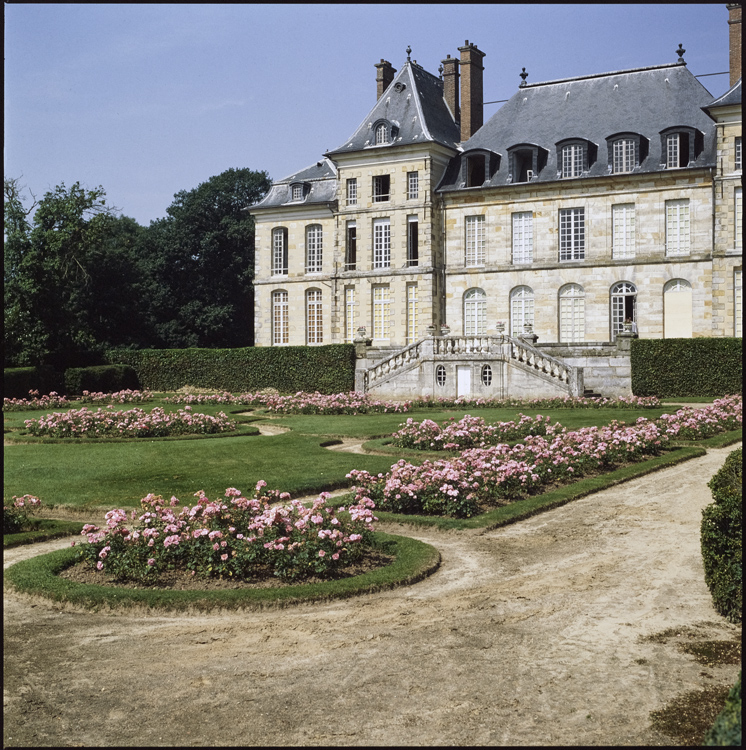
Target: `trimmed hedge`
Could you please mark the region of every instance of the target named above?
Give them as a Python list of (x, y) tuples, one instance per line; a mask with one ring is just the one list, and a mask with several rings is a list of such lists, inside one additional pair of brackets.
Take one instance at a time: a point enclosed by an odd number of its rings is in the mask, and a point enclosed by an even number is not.
[(701, 526), (701, 545), (706, 583), (710, 589), (715, 609), (731, 622), (740, 622), (742, 618), (742, 449), (738, 448), (729, 454), (722, 468), (713, 476), (708, 485), (712, 492), (714, 502), (702, 510), (703, 518)]
[(633, 339), (631, 343), (631, 385), (633, 394), (639, 396), (656, 396), (660, 398), (685, 397), (718, 397), (742, 392), (742, 338), (696, 338), (692, 339)]
[(61, 393), (63, 389), (62, 377), (51, 367), (22, 367), (20, 368), (4, 368), (4, 398), (27, 398), (30, 391), (35, 390), (42, 394), (46, 394), (52, 391)]
[(108, 362), (133, 366), (143, 388), (156, 391), (172, 391), (188, 385), (196, 387), (235, 392), (252, 391), (270, 387), (286, 393), (304, 391), (328, 394), (354, 391), (355, 349), (353, 344), (337, 344), (324, 346), (257, 347), (229, 349), (201, 349), (113, 351), (105, 353)]
[(704, 740), (704, 746), (742, 746), (741, 711), (741, 675), (740, 671), (738, 680), (729, 693), (723, 711), (719, 714), (710, 730), (706, 734)]
[(70, 368), (65, 371), (65, 394), (70, 395), (82, 395), (83, 391), (110, 393), (125, 390), (138, 390), (140, 385), (136, 371), (129, 365), (104, 365), (98, 366), (75, 368)]

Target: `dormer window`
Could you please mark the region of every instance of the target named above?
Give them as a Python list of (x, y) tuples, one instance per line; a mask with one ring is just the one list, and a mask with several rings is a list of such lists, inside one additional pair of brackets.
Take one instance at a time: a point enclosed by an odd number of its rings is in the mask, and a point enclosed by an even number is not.
[(385, 120), (379, 120), (373, 124), (374, 142), (375, 145), (386, 145), (393, 142), (398, 133), (398, 128), (395, 124)]
[(388, 129), (385, 123), (381, 123), (376, 127), (375, 134), (375, 141), (376, 145), (384, 144), (388, 142)]
[(462, 159), (462, 180), (466, 187), (479, 187), (491, 179), (499, 167), (499, 155), (493, 152), (485, 150), (467, 152)]
[(290, 186), (291, 201), (302, 201), (304, 197), (305, 191), (305, 185), (302, 183), (292, 183)]
[(685, 168), (696, 159), (702, 151), (704, 138), (702, 133), (694, 128), (686, 127), (675, 127), (661, 132), (661, 142), (662, 164), (666, 169)]
[(597, 150), (596, 145), (584, 139), (572, 139), (557, 143), (559, 174), (562, 179), (579, 177), (588, 171), (596, 160)]
[(508, 149), (509, 161), (509, 182), (514, 183), (529, 182), (537, 176), (545, 166), (547, 161), (548, 152), (544, 149), (534, 144), (519, 144)]
[(620, 133), (606, 138), (610, 172), (616, 174), (633, 172), (647, 157), (648, 145), (647, 139), (635, 133)]

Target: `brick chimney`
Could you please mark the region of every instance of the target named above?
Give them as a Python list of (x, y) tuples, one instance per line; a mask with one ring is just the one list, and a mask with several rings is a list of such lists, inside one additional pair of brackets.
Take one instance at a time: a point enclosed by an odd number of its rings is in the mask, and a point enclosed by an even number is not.
[(483, 124), (483, 69), (482, 60), (485, 54), (478, 49), (476, 45), (469, 43), (467, 39), (464, 46), (458, 48), (461, 55), (460, 63), (461, 73), (461, 142), (467, 141)]
[(441, 61), (443, 68), (444, 94), (444, 99), (454, 118), (454, 121), (458, 123), (460, 119), (459, 100), (459, 79), (458, 60), (447, 54), (447, 58)]
[(729, 3), (726, 6), (729, 12), (729, 34), (730, 56), (730, 86), (734, 85), (741, 76), (741, 55), (742, 41), (741, 30), (742, 8), (741, 4)]
[(377, 85), (377, 98), (379, 100), (393, 80), (395, 76), (396, 70), (392, 67), (390, 62), (381, 59), (380, 63), (375, 64), (377, 71), (376, 79)]

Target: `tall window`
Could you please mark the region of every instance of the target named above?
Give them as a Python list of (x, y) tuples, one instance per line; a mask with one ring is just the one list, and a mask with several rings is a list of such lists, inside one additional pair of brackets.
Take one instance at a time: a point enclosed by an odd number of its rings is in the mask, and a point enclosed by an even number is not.
[(534, 320), (534, 294), (532, 289), (527, 286), (520, 286), (513, 289), (510, 295), (511, 325), (511, 336), (518, 336), (524, 333), (524, 325), (528, 323), (533, 326)]
[(734, 222), (735, 236), (734, 248), (741, 249), (742, 247), (742, 234), (743, 230), (742, 223), (742, 187), (736, 187), (734, 194), (734, 202), (735, 218)]
[(584, 167), (584, 146), (580, 144), (572, 144), (562, 147), (562, 177), (565, 178), (577, 177), (581, 175)]
[(464, 335), (469, 336), (482, 335), (486, 334), (486, 295), (483, 290), (474, 288), (467, 291), (464, 296)]
[(419, 195), (419, 188), (418, 171), (408, 172), (408, 183), (407, 198), (411, 200), (412, 199), (418, 199)]
[(613, 342), (617, 335), (622, 329), (624, 322), (629, 320), (636, 325), (636, 297), (637, 291), (635, 285), (630, 282), (623, 281), (616, 284), (611, 288), (611, 338)]
[(735, 138), (735, 162), (734, 166), (736, 171), (742, 171), (742, 139), (740, 136)]
[(411, 216), (408, 216), (407, 229), (407, 266), (416, 266), (419, 264), (418, 241), (419, 237), (418, 232), (418, 218), (415, 214)]
[(373, 176), (373, 202), (384, 202), (390, 200), (390, 175)]
[(356, 331), (356, 316), (355, 291), (355, 287), (345, 287), (345, 339), (347, 343), (352, 343), (355, 337)]
[(390, 338), (390, 317), (391, 301), (389, 295), (390, 290), (388, 285), (373, 287), (373, 338), (378, 340)]
[(529, 263), (533, 262), (533, 212), (520, 212), (512, 214), (512, 255), (514, 264)]
[(473, 266), (483, 265), (485, 261), (485, 216), (467, 216), (465, 222), (466, 231), (465, 252), (465, 263), (466, 267)]
[(345, 270), (356, 270), (356, 244), (356, 221), (349, 221), (346, 225), (345, 267)]
[(559, 296), (559, 304), (560, 342), (582, 342), (585, 337), (585, 297), (583, 288), (576, 284), (567, 284), (560, 289)]
[(323, 343), (322, 312), (322, 292), (319, 290), (308, 290), (306, 294), (306, 306), (307, 312), (306, 316), (307, 344), (319, 344)]
[(613, 142), (613, 173), (619, 173), (632, 172), (636, 165), (635, 141), (630, 138), (623, 138)]
[(274, 228), (272, 234), (272, 246), (273, 250), (272, 261), (272, 275), (288, 275), (288, 231), (285, 227)]
[(690, 227), (689, 204), (688, 199), (666, 201), (665, 207), (666, 213), (666, 255), (688, 255), (690, 250)]
[(272, 337), (273, 345), (281, 345), (289, 343), (288, 309), (288, 295), (287, 291), (275, 291), (272, 295)]
[(678, 278), (668, 281), (663, 287), (663, 338), (692, 338), (693, 332), (693, 316), (692, 289), (691, 285), (687, 280)]
[(391, 257), (391, 244), (390, 221), (387, 217), (386, 219), (377, 219), (373, 221), (373, 268), (386, 268), (390, 267)]
[(570, 209), (560, 209), (559, 215), (560, 219), (560, 261), (583, 260), (585, 251), (585, 241), (584, 208), (572, 208)]
[(672, 168), (685, 167), (689, 164), (690, 150), (690, 137), (689, 133), (681, 132), (667, 134), (665, 138), (666, 168)]
[(411, 283), (407, 285), (407, 339), (406, 343), (409, 344), (418, 340), (419, 336), (418, 309), (418, 287), (417, 283)]
[(734, 269), (734, 314), (735, 318), (734, 323), (734, 335), (737, 337), (742, 337), (742, 323), (743, 307), (742, 284), (742, 269)]
[(358, 199), (357, 182), (357, 178), (350, 178), (346, 180), (346, 199), (347, 205), (357, 205)]
[(375, 141), (376, 145), (384, 144), (388, 142), (387, 133), (387, 127), (384, 123), (377, 125), (375, 132)]
[(321, 225), (310, 225), (306, 227), (306, 273), (320, 273), (322, 270), (322, 229)]
[(635, 256), (635, 204), (619, 204), (612, 206), (612, 236), (613, 246), (612, 250), (613, 258), (617, 259), (622, 258), (631, 258)]

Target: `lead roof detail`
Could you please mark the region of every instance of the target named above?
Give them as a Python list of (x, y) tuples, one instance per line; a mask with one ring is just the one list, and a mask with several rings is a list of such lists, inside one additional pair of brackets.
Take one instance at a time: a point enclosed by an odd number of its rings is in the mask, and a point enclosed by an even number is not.
[[(328, 159), (324, 158), (314, 164), (273, 183), (267, 195), (260, 201), (251, 207), (252, 211), (263, 208), (272, 208), (287, 205), (287, 206), (321, 204), (330, 203), (336, 199), (337, 177), (337, 171), (333, 163)], [(300, 199), (293, 200), (292, 188), (295, 184), (302, 187)]]

